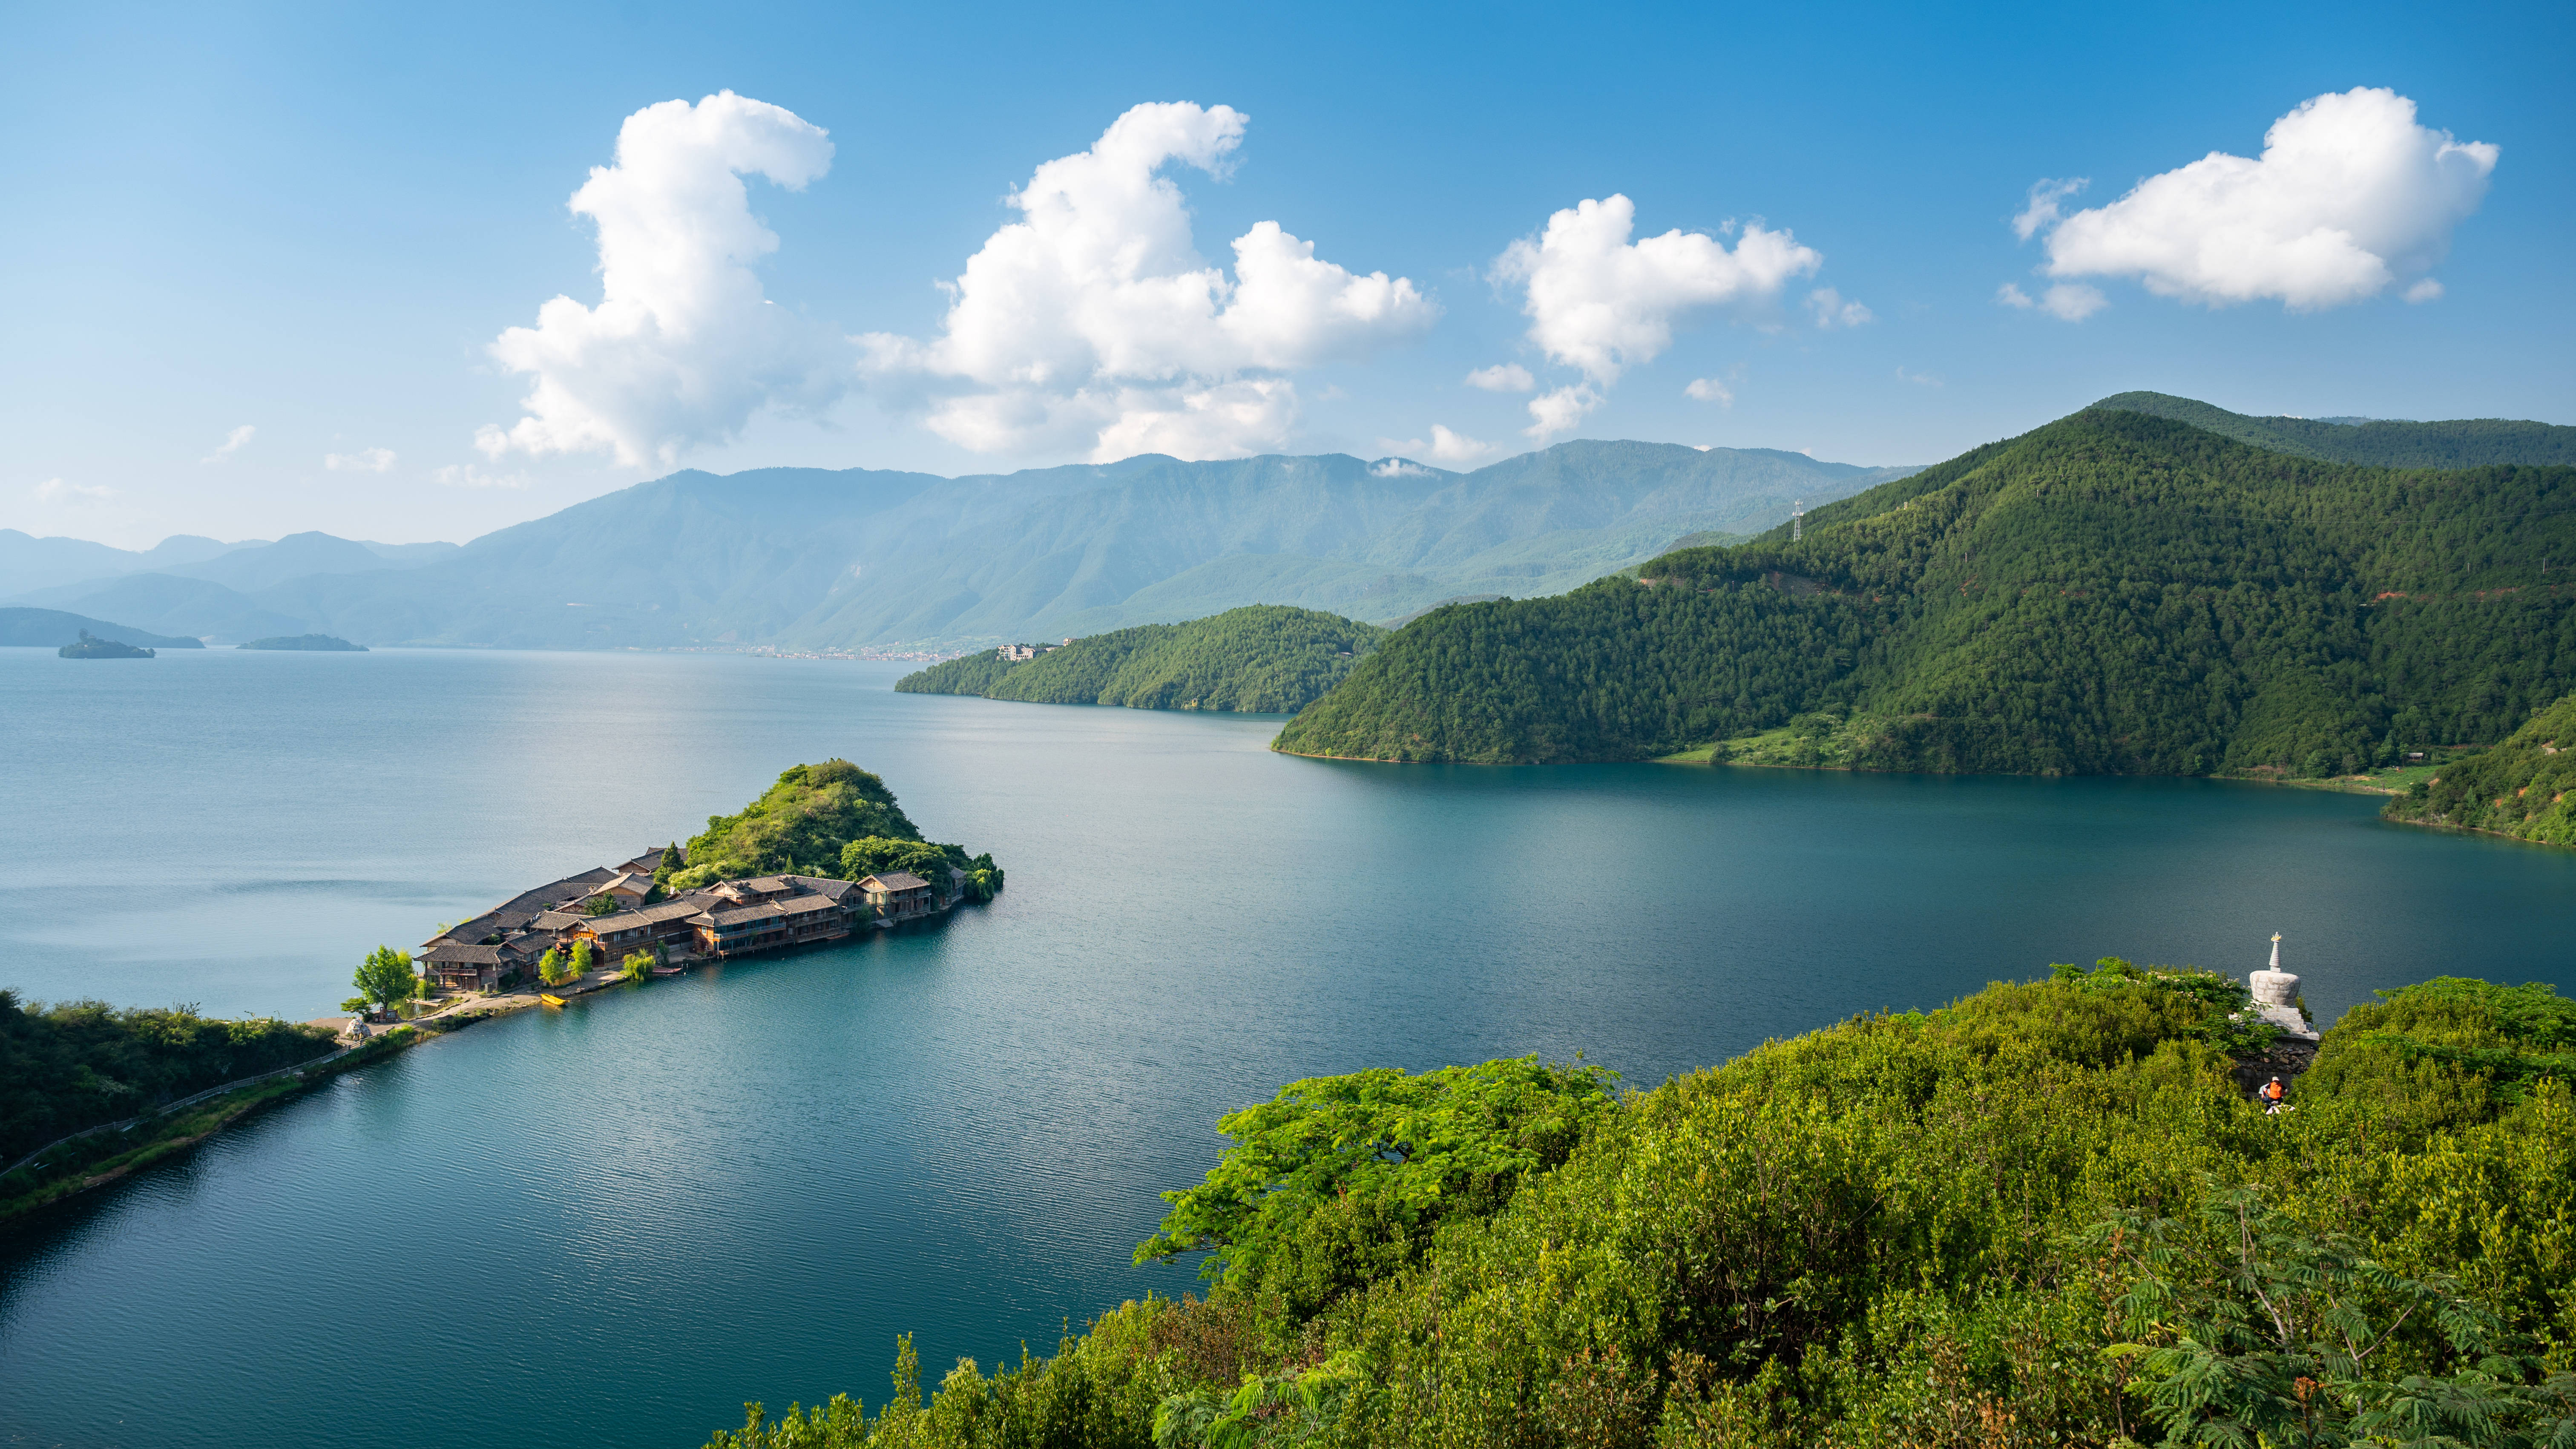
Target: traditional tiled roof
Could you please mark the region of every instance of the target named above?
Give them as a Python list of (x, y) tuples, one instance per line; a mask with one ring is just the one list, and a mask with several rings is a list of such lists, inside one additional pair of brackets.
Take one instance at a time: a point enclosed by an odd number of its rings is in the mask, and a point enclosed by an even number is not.
[(792, 889), (787, 879), (775, 876), (769, 876), (747, 880), (740, 883), (742, 889), (758, 894), (775, 894), (788, 891)]
[(649, 892), (654, 884), (650, 873), (622, 872), (601, 885), (599, 889), (600, 893), (630, 891), (639, 895)]
[[(658, 872), (664, 853), (664, 847), (655, 847), (616, 867), (622, 871), (650, 876)], [(686, 857), (683, 849), (683, 862)]]
[(644, 912), (629, 910), (585, 919), (583, 923), (594, 935), (607, 935), (630, 929), (640, 929), (652, 923)]
[(778, 903), (761, 903), (755, 905), (710, 913), (712, 923), (720, 929), (753, 921), (759, 919), (780, 917), (784, 912)]
[(865, 889), (873, 883), (876, 889), (886, 892), (900, 892), (927, 888), (929, 883), (921, 878), (908, 872), (897, 871), (880, 875), (871, 875), (858, 883)]
[(435, 965), (502, 965), (502, 953), (497, 947), (446, 941), (417, 959)]
[(579, 914), (556, 911), (548, 911), (535, 916), (529, 921), (529, 928), (540, 931), (557, 932), (585, 922), (591, 918)]
[(649, 922), (658, 923), (696, 915), (706, 908), (706, 901), (694, 899), (676, 899), (658, 903), (629, 914), (638, 914)]
[(839, 903), (827, 897), (819, 895), (805, 895), (770, 904), (771, 908), (785, 916), (804, 916), (816, 913), (839, 910)]
[(838, 901), (860, 889), (855, 882), (837, 879), (796, 875), (785, 877), (789, 882), (804, 889)]

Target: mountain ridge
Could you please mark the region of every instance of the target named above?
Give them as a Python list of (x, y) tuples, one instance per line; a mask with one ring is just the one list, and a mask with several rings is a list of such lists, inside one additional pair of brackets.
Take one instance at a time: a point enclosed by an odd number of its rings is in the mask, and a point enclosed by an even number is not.
[(2442, 471), (2375, 468), (2297, 458), (2134, 410), (2087, 410), (1808, 513), (1803, 541), (1779, 527), (1738, 546), (1687, 549), (1561, 597), (1450, 607), (1412, 623), (1282, 731), (1277, 749), (1355, 758), (1520, 763), (1652, 758), (1810, 720), (1818, 734), (1862, 730), (1861, 768), (2030, 773), (2337, 773), (2405, 744), (2492, 741), (2576, 684), (2576, 585), (2543, 578), (2548, 559), (2576, 556), (2576, 468), (2509, 465)]
[[(477, 538), (450, 555), (413, 568), (364, 568), (352, 545), (326, 548), (339, 570), (268, 581), (253, 558), (48, 591), (26, 602), (75, 607), (102, 599), (163, 630), (229, 637), (322, 631), (366, 642), (550, 648), (643, 648), (762, 644), (801, 649), (848, 649), (1103, 633), (1265, 602), (1388, 619), (1464, 593), (1551, 593), (1636, 563), (1695, 530), (1751, 531), (1785, 516), (1792, 500), (1836, 498), (1908, 470), (1820, 462), (1800, 454), (1582, 439), (1459, 474), (1398, 459), (1280, 455), (1192, 464), (1161, 455), (954, 479), (890, 470), (759, 469), (723, 476), (685, 469)], [(209, 569), (261, 586), (222, 593)], [(297, 547), (320, 555), (329, 536), (297, 536)]]

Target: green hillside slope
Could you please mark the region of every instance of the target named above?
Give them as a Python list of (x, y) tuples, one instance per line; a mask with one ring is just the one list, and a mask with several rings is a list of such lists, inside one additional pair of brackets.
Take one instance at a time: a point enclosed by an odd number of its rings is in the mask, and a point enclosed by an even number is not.
[(2386, 818), (2413, 823), (2478, 830), (2557, 845), (2576, 845), (2576, 804), (2565, 797), (2576, 788), (2576, 695), (2549, 705), (2495, 748), (2444, 767), (2432, 780), (2420, 781), (2382, 810)]
[(2458, 468), (2504, 464), (2576, 465), (2576, 427), (2503, 419), (2428, 421), (2370, 420), (2349, 424), (2290, 417), (2255, 417), (2235, 413), (2195, 400), (2150, 392), (2126, 392), (2099, 401), (2094, 409), (2134, 411), (2182, 422), (2260, 448), (2325, 461), (2399, 468)]
[(1142, 626), (1079, 639), (1030, 661), (1010, 662), (987, 650), (908, 675), (895, 685), (899, 692), (967, 694), (1020, 702), (1115, 705), (1150, 709), (1293, 712), (1326, 692), (1385, 637), (1386, 630), (1333, 615), (1284, 606), (1254, 605), (1184, 624)]
[(2181, 424), (2128, 412), (2088, 411), (1811, 513), (1801, 543), (1776, 530), (1740, 547), (1686, 550), (1653, 561), (1640, 580), (1609, 579), (1558, 598), (1451, 607), (1417, 620), (1281, 733), (1280, 750), (1345, 757), (1502, 763), (1648, 758), (1820, 716), (1857, 741), (1852, 762), (1864, 768), (2057, 773), (2343, 772), (2403, 744), (2493, 742), (2576, 684), (2576, 469), (2521, 467), (2409, 472), (2327, 464), (2254, 449)]
[(2108, 962), (2036, 983), (1998, 985), (1938, 1012), (1863, 1017), (1613, 1100), (1590, 1072), (1508, 1061), (1414, 1076), (1385, 1070), (1304, 1081), (1219, 1123), (1236, 1144), (1199, 1186), (1165, 1195), (1173, 1210), (1140, 1257), (1197, 1247), (1224, 1261), (1205, 1300), (1131, 1303), (1065, 1338), (1051, 1357), (951, 1369), (927, 1397), (907, 1341), (876, 1416), (848, 1397), (715, 1435), (709, 1449), (1367, 1446), (1647, 1449), (2168, 1444), (2563, 1444), (2576, 1435), (2576, 1247), (2566, 1185), (2576, 1170), (2576, 1006), (2549, 990), (2443, 978), (2356, 1009), (2326, 1035), (2283, 1116), (2262, 1115), (2241, 1086), (2287, 1065), (2255, 1053), (2236, 980)]

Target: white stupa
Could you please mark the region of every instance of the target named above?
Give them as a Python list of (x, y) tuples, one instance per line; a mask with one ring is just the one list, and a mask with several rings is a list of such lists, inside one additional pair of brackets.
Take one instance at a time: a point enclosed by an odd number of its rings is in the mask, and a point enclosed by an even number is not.
[(2312, 1030), (2295, 1000), (2301, 978), (2280, 968), (2280, 935), (2277, 931), (2272, 938), (2272, 951), (2268, 968), (2249, 974), (2249, 985), (2259, 1018), (2280, 1027), (2291, 1038), (2311, 1042), (2319, 1040), (2319, 1034)]

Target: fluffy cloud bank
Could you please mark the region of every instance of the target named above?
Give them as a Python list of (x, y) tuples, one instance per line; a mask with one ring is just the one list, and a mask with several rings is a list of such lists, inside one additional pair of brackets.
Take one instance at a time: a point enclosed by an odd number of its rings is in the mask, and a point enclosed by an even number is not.
[[(2440, 296), (2440, 285), (2424, 275), (2446, 254), (2452, 229), (2475, 210), (2485, 194), (2500, 148), (2420, 126), (2413, 101), (2387, 89), (2360, 88), (2311, 98), (2270, 126), (2259, 159), (2217, 153), (2145, 180), (2111, 204), (2064, 215), (2059, 204), (2084, 186), (2082, 179), (2040, 182), (2013, 226), (2023, 238), (2045, 232), (2045, 276), (2133, 277), (2156, 294), (2214, 306), (2276, 299), (2295, 311), (2328, 308), (2372, 298), (2411, 278), (2403, 293), (2414, 302)], [(1998, 299), (2076, 320), (2100, 305), (2098, 291), (2058, 303), (2059, 287), (2036, 303), (2009, 286)]]
[(868, 370), (889, 395), (918, 407), (934, 432), (983, 453), (1085, 446), (1098, 461), (1151, 451), (1192, 458), (1239, 456), (1284, 444), (1299, 415), (1292, 371), (1358, 356), (1429, 326), (1438, 308), (1407, 279), (1353, 272), (1316, 256), (1314, 245), (1265, 220), (1233, 241), (1234, 275), (1198, 257), (1183, 194), (1164, 171), (1179, 165), (1222, 176), (1242, 139), (1248, 118), (1227, 106), (1140, 104), (1118, 117), (1088, 150), (1041, 164), (1008, 202), (1022, 217), (996, 230), (955, 281), (940, 335), (927, 341), (880, 333), (862, 337)]
[[(1622, 194), (1554, 212), (1538, 237), (1514, 242), (1495, 264), (1496, 278), (1523, 287), (1529, 339), (1553, 362), (1581, 370), (1585, 381), (1544, 392), (1527, 405), (1534, 424), (1525, 431), (1539, 441), (1574, 427), (1627, 368), (1650, 361), (1670, 346), (1676, 320), (1690, 310), (1721, 305), (1756, 306), (1773, 302), (1790, 279), (1814, 273), (1822, 264), (1822, 254), (1797, 243), (1791, 233), (1747, 224), (1733, 249), (1707, 234), (1672, 231), (1631, 243), (1636, 207)], [(1820, 323), (1850, 325), (1868, 318), (1867, 308), (1836, 298), (1818, 309)]]
[(480, 429), (476, 444), (489, 456), (607, 451), (628, 465), (671, 464), (690, 447), (731, 438), (764, 405), (810, 414), (830, 404), (852, 384), (851, 349), (835, 331), (768, 303), (752, 264), (779, 244), (751, 212), (744, 176), (758, 176), (794, 191), (827, 172), (834, 150), (824, 131), (784, 109), (726, 91), (692, 104), (673, 99), (629, 115), (619, 132), (613, 165), (595, 168), (568, 206), (596, 224), (603, 298), (595, 308), (561, 295), (540, 307), (535, 327), (510, 327), (490, 346), (503, 368), (535, 378), (516, 425)]

